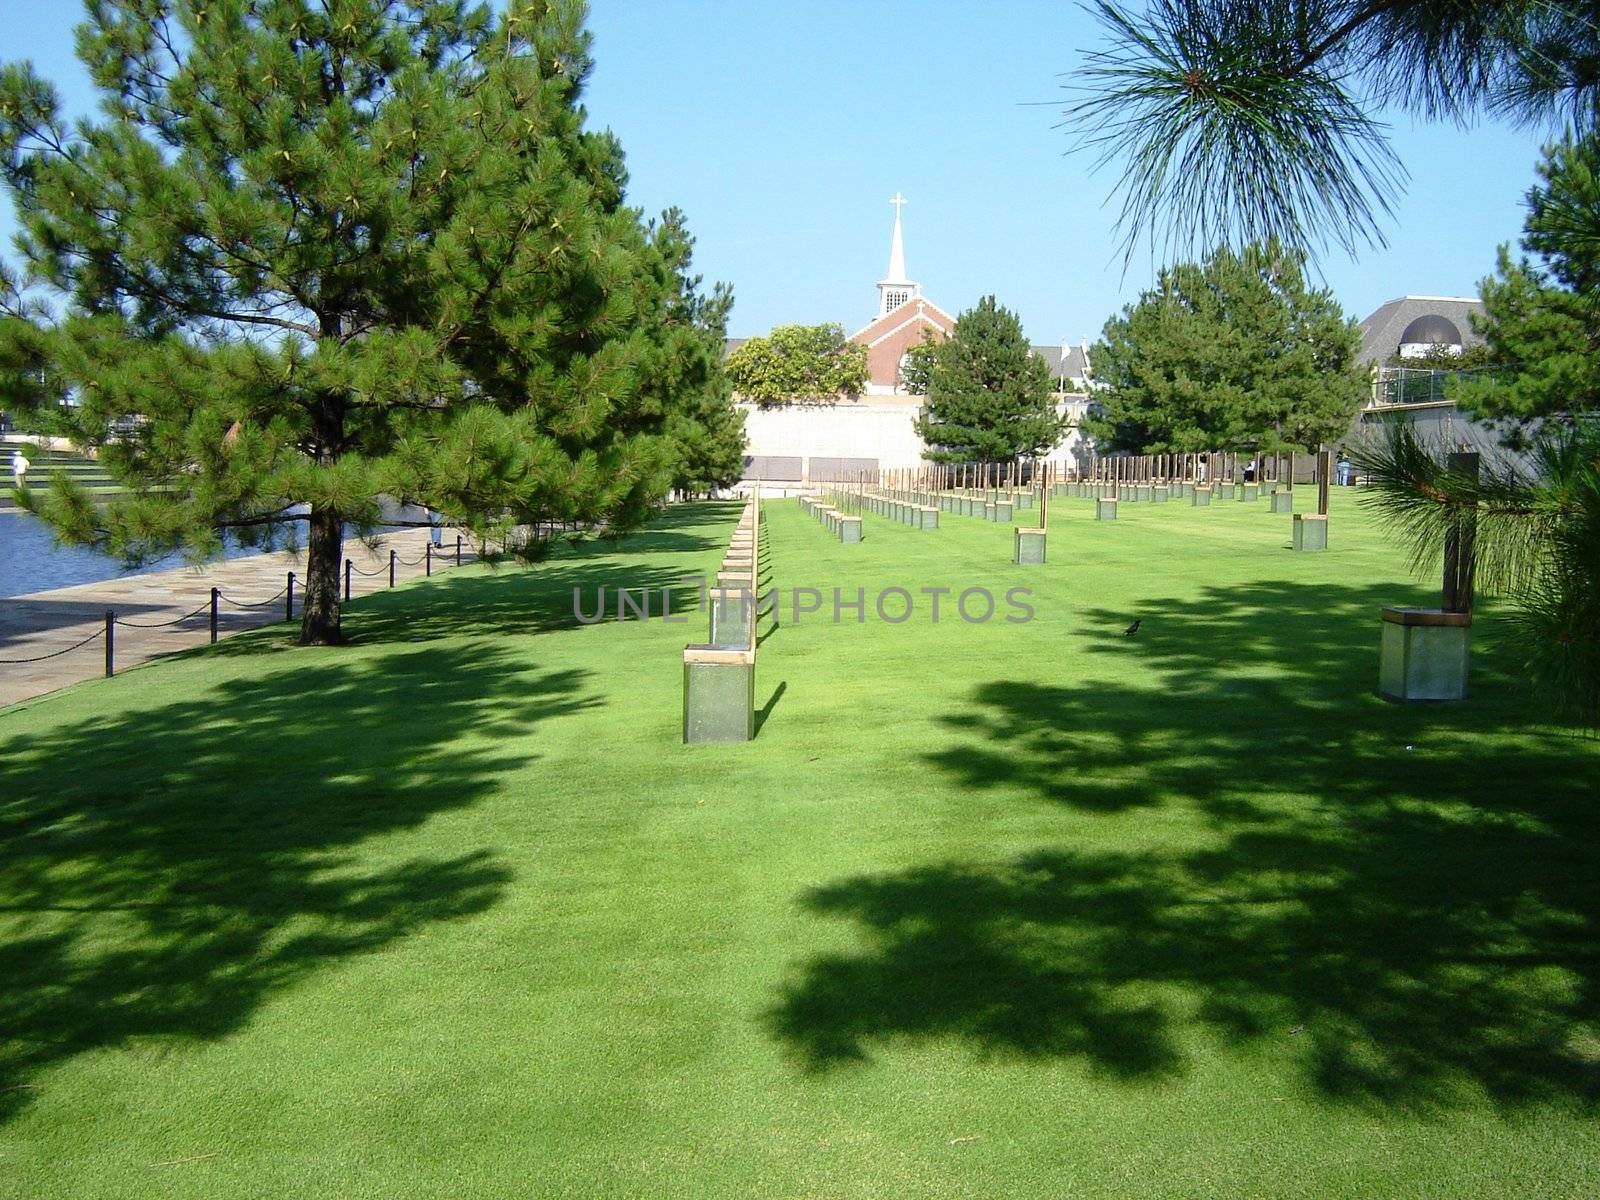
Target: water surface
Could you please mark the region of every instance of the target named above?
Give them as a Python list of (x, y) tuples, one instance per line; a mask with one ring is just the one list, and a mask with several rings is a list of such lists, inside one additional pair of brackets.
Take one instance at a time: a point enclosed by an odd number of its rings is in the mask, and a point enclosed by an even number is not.
[[(30, 513), (0, 511), (0, 597), (10, 597), (40, 591), (184, 567), (189, 564), (180, 552), (132, 569), (125, 568), (120, 560), (85, 548), (58, 544), (48, 526)], [(234, 558), (260, 553), (259, 548), (247, 548), (226, 542), (222, 558)]]

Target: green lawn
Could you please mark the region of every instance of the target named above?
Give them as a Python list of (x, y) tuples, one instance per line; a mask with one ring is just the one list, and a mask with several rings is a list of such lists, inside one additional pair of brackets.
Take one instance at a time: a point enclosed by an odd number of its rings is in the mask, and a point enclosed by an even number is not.
[(1600, 744), (1539, 722), (1490, 608), (1475, 627), (1474, 699), (1459, 706), (1391, 707), (1374, 695), (1380, 606), (1432, 598), (1341, 492), (1327, 555), (1292, 555), (1288, 519), (1256, 506), (1127, 505), (1116, 523), (1094, 523), (1090, 501), (1059, 501), (1047, 568), (1010, 565), (1010, 529), (946, 513), (941, 531), (912, 531), (868, 515), (866, 543), (841, 547), (791, 502), (768, 504), (767, 573), (784, 588), (1033, 588), (1031, 624), (926, 619), (835, 625), (816, 616), (762, 627), (759, 738), (742, 746), (680, 746), (681, 645), (702, 639), (703, 621), (576, 625), (572, 587), (661, 585), (717, 562), (735, 506), (680, 507), (656, 531), (527, 570), (467, 568), (355, 604), (348, 650), (290, 650), (282, 627), (0, 713), (0, 1197), (653, 1197), (1590, 1197), (1600, 1192)]

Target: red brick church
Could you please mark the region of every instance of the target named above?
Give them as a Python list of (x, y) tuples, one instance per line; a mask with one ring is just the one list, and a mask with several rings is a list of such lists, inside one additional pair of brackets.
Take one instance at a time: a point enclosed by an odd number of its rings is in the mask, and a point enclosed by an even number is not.
[[(928, 334), (939, 340), (953, 333), (957, 320), (922, 295), (920, 285), (908, 277), (905, 267), (901, 207), (907, 202), (898, 194), (890, 202), (896, 208), (887, 275), (877, 283), (877, 316), (848, 339), (867, 348), (868, 378), (863, 395), (829, 404), (780, 404), (763, 407), (742, 400), (746, 418), (746, 451), (743, 479), (760, 480), (776, 495), (831, 480), (856, 478), (860, 474), (924, 465), (927, 448), (916, 431), (915, 419), (927, 398), (909, 393), (899, 379), (905, 354)], [(1063, 345), (1030, 347), (1047, 364), (1058, 391), (1057, 408), (1069, 420), (1069, 430), (1051, 457), (1079, 457), (1084, 443), (1078, 427), (1087, 405), (1088, 347)], [(729, 353), (741, 342), (729, 338)]]
[(953, 330), (955, 319), (921, 294), (920, 285), (907, 277), (904, 256), (901, 210), (906, 201), (899, 193), (889, 202), (896, 208), (888, 270), (885, 278), (878, 282), (879, 300), (877, 315), (872, 322), (852, 335), (850, 340), (867, 347), (869, 375), (866, 393), (876, 395), (893, 394), (900, 391), (900, 369), (903, 356), (913, 346), (921, 342), (926, 332), (932, 331), (934, 337), (941, 339)]

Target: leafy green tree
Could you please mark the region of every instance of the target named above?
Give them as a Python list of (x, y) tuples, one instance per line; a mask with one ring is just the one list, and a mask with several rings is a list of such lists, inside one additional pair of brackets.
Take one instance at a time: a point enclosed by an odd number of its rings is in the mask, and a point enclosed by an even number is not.
[(998, 463), (1042, 455), (1058, 443), (1064, 425), (1053, 404), (1053, 386), (1047, 363), (1031, 353), (1018, 317), (988, 296), (959, 316), (950, 335), (926, 353), (926, 408), (915, 427), (929, 448), (927, 456), (931, 461)]
[(1118, 165), (1126, 251), (1144, 236), (1183, 251), (1277, 239), (1291, 245), (1382, 243), (1379, 225), (1406, 175), (1372, 110), (1386, 105), (1420, 117), (1463, 120), (1484, 112), (1523, 122), (1593, 128), (1600, 94), (1600, 27), (1590, 0), (1149, 0), (1139, 8), (1113, 0), (1095, 0), (1106, 39), (1074, 76), (1081, 95), (1069, 109), (1069, 126), (1102, 166)]
[(1600, 135), (1593, 132), (1578, 140), (1566, 139), (1546, 149), (1538, 169), (1541, 183), (1530, 190), (1522, 248), (1529, 256), (1514, 262), (1504, 246), (1499, 253), (1496, 273), (1480, 286), (1487, 319), (1481, 322), (1489, 362), (1502, 369), (1460, 379), (1448, 394), (1463, 407), (1478, 416), (1517, 424), (1561, 415), (1600, 412), (1600, 217)]
[(810, 325), (787, 325), (775, 327), (768, 336), (749, 338), (729, 355), (725, 367), (737, 395), (764, 408), (793, 404), (827, 404), (859, 396), (868, 378), (867, 348), (849, 341), (838, 324)]
[(1144, 453), (1187, 453), (1220, 449), (1272, 453), (1311, 448), (1346, 433), (1362, 401), (1370, 395), (1370, 373), (1355, 362), (1360, 338), (1327, 289), (1310, 290), (1303, 279), (1304, 255), (1269, 243), (1236, 253), (1221, 247), (1200, 264), (1185, 263), (1160, 271), (1156, 285), (1106, 323), (1100, 343), (1091, 352), (1097, 388), (1084, 429), (1108, 448)]
[(900, 367), (900, 382), (905, 391), (913, 395), (927, 395), (933, 366), (937, 357), (939, 341), (930, 330), (925, 329), (921, 340), (906, 351)]
[(1467, 346), (1459, 350), (1441, 345), (1431, 346), (1421, 355), (1403, 356), (1398, 354), (1392, 355), (1386, 360), (1385, 366), (1417, 370), (1452, 371), (1474, 370), (1494, 365), (1494, 360), (1488, 347), (1481, 343)]
[[(671, 368), (694, 349), (693, 291), (675, 220), (649, 230), (623, 202), (625, 174), (617, 141), (586, 129), (579, 101), (591, 58), (578, 0), (511, 0), (500, 14), (451, 0), (93, 0), (77, 45), (102, 96), (102, 116), (69, 124), (50, 85), (23, 63), (0, 70), (0, 165), (20, 219), (23, 268), (0, 279), (0, 367), (42, 371), (47, 395), (72, 398), (71, 423), (132, 494), (104, 509), (64, 482), (26, 500), (67, 538), (136, 560), (183, 546), (198, 558), (218, 551), (222, 534), (268, 540), (305, 526), (309, 564), (302, 642), (341, 641), (339, 572), (345, 526), (377, 523), (380, 496), (429, 506), (483, 534), (568, 519), (625, 531), (643, 521), (671, 486), (675, 450), (670, 425), (705, 400), (712, 373)], [(54, 300), (47, 314), (31, 299), (41, 289)]]

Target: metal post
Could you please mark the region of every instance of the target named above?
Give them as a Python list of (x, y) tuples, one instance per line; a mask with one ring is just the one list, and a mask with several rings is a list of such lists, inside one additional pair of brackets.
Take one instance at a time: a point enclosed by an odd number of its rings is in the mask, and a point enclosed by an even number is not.
[(1316, 457), (1316, 472), (1318, 487), (1318, 513), (1325, 516), (1329, 513), (1329, 478), (1331, 462), (1331, 452), (1320, 448)]
[(456, 564), (458, 567), (462, 565), (462, 550), (463, 540), (459, 533), (456, 542)]
[(344, 563), (344, 602), (349, 603), (351, 596), (352, 566), (352, 560), (347, 558)]
[(425, 558), (426, 562), (425, 577), (431, 578), (432, 568), (432, 544), (431, 540), (425, 545)]
[(114, 636), (115, 614), (113, 610), (107, 610), (104, 615), (105, 627), (105, 678), (111, 678), (114, 674)]
[(210, 602), (209, 625), (210, 643), (215, 644), (218, 640), (219, 603), (220, 595), (220, 588), (212, 587), (210, 593)]
[(285, 621), (293, 621), (293, 608), (295, 576), (295, 572), (289, 571), (287, 575)]
[(389, 553), (389, 587), (393, 588), (395, 584), (396, 562), (397, 552), (392, 548)]

